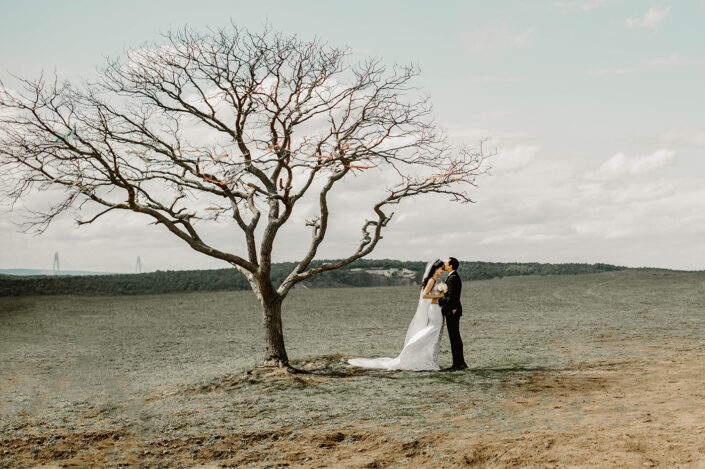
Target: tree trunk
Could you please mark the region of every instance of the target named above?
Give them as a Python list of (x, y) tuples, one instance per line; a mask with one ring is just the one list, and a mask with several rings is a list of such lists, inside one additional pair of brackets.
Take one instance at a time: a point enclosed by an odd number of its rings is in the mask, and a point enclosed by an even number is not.
[(282, 299), (278, 298), (268, 301), (263, 301), (263, 315), (265, 338), (265, 365), (269, 366), (288, 367), (289, 362), (285, 347), (282, 325), (281, 314)]

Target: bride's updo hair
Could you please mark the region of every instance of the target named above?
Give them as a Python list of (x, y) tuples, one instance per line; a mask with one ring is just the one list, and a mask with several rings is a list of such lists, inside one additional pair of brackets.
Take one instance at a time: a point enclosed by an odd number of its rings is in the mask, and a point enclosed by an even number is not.
[(444, 263), (441, 259), (437, 259), (432, 265), (426, 277), (422, 279), (421, 286), (421, 290), (423, 290), (426, 286), (428, 282), (433, 276), (437, 269), (440, 268), (444, 267)]

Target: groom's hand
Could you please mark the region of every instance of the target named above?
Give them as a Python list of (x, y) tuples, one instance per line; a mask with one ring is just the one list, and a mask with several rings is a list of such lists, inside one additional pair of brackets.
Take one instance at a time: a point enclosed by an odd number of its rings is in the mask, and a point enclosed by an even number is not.
[(452, 312), (454, 315), (457, 311), (457, 309), (453, 309)]

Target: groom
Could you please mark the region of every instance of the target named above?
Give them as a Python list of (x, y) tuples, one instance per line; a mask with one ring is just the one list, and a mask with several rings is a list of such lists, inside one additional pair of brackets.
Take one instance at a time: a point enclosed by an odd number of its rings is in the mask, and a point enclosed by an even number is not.
[(467, 369), (468, 367), (464, 360), (463, 353), (463, 345), (459, 330), (459, 320), (462, 315), (462, 306), (460, 302), (460, 298), (462, 287), (462, 283), (457, 271), (460, 262), (455, 257), (449, 257), (444, 265), (444, 270), (450, 274), (445, 281), (448, 289), (444, 297), (439, 299), (439, 304), (441, 307), (441, 311), (446, 320), (452, 352), (453, 362), (452, 367), (444, 369), (444, 371), (455, 371)]

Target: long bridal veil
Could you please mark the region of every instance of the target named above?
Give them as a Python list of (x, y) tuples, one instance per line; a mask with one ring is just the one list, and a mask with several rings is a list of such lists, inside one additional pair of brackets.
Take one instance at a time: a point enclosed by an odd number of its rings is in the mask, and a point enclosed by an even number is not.
[[(419, 300), (415, 314), (408, 328), (404, 344), (405, 347), (416, 334), (427, 326), (428, 320), (428, 309), (432, 300), (423, 298), (423, 289), (419, 295)], [(425, 279), (428, 275), (433, 264), (434, 264), (435, 260), (431, 260), (426, 267), (422, 279)]]

